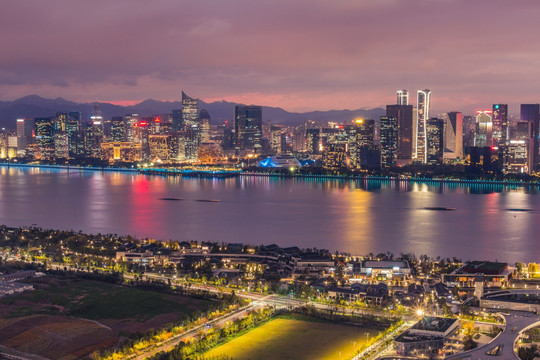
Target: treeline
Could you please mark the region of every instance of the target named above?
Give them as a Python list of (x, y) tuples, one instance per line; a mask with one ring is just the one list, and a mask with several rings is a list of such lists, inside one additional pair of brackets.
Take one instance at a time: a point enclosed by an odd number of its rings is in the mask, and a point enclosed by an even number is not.
[[(245, 316), (237, 319), (232, 322), (228, 322), (222, 328), (216, 329), (210, 328), (205, 331), (201, 331), (195, 336), (186, 340), (181, 342), (171, 352), (160, 352), (149, 359), (152, 360), (174, 360), (203, 359), (202, 354), (210, 349), (230, 340), (243, 332), (255, 327), (268, 320), (274, 316), (274, 310), (269, 307), (258, 310), (253, 310)], [(218, 359), (231, 359), (228, 357), (218, 357)]]

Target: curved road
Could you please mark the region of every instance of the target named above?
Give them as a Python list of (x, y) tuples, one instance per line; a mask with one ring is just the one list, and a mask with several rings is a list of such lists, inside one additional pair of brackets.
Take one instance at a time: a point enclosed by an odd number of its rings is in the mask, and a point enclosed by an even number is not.
[[(503, 315), (506, 323), (504, 331), (491, 342), (475, 349), (446, 357), (445, 360), (492, 360), (496, 359), (511, 360), (520, 360), (514, 351), (514, 344), (522, 332), (532, 327), (540, 326), (540, 316), (529, 312), (512, 311), (507, 315)], [(486, 355), (486, 353), (499, 345), (502, 345), (502, 351), (499, 356), (494, 356)]]

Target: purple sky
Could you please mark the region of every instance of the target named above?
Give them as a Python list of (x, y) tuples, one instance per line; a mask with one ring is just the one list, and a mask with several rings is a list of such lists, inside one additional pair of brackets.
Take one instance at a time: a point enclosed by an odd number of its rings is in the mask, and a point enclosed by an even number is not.
[(415, 94), (417, 89), (431, 88), (434, 111), (471, 111), (477, 108), (488, 108), (495, 102), (510, 103), (510, 113), (518, 113), (518, 103), (540, 102), (540, 0), (358, 0), (344, 1), (290, 0), (217, 0), (213, 1), (145, 0), (34, 0), (16, 1), (0, 0), (0, 100), (12, 100), (31, 93), (50, 98), (60, 96), (70, 100), (126, 102), (146, 99), (179, 100), (181, 88), (191, 96), (210, 101), (221, 99), (281, 107), (294, 111), (373, 107), (395, 102), (395, 90), (405, 87)]

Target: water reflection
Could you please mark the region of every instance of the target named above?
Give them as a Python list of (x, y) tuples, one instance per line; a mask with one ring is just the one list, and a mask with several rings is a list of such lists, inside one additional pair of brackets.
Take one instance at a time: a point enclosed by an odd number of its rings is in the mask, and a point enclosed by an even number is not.
[[(257, 245), (274, 243), (286, 246), (315, 247), (360, 254), (385, 252), (389, 251), (397, 255), (402, 252), (468, 259), (496, 259), (510, 261), (539, 261), (540, 245), (536, 237), (540, 229), (540, 199), (537, 188), (499, 185), (311, 178), (307, 179), (251, 176), (223, 179), (204, 179), (142, 175), (126, 173), (0, 167), (0, 217), (7, 225), (28, 225), (35, 223), (43, 227), (81, 230), (91, 232), (131, 234), (136, 236), (162, 239), (243, 242)], [(427, 208), (447, 207), (457, 209), (453, 211), (427, 210)], [(162, 201), (166, 197), (185, 199), (180, 201)], [(217, 203), (199, 202), (206, 199), (218, 199)], [(506, 209), (528, 209), (533, 211), (510, 211)]]

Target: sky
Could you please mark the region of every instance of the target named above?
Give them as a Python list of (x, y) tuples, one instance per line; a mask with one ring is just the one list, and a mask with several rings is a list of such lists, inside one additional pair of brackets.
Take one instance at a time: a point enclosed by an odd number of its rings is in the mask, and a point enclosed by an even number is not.
[(394, 103), (397, 89), (409, 89), (414, 99), (417, 89), (432, 89), (432, 111), (472, 111), (491, 107), (495, 103), (509, 103), (511, 113), (519, 113), (519, 103), (540, 103), (540, 0), (334, 0), (330, 1), (310, 0), (76, 0), (0, 0), (0, 101), (13, 100), (32, 93), (49, 98), (61, 97), (74, 101), (106, 101), (122, 104), (134, 103), (148, 98), (175, 101), (180, 99), (181, 90), (194, 97), (209, 101), (225, 100), (257, 105), (278, 106), (290, 111), (372, 108)]

